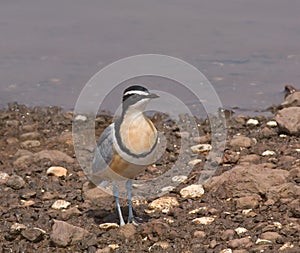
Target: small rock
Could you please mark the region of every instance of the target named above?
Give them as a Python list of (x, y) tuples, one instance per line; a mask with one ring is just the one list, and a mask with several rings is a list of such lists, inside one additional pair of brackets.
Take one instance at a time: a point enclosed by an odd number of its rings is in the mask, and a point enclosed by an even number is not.
[(276, 232), (265, 232), (261, 234), (261, 239), (268, 240), (274, 243), (279, 242), (283, 241), (282, 240), (282, 236)]
[(196, 218), (191, 221), (195, 223), (197, 224), (206, 225), (207, 225), (211, 224), (215, 219), (216, 218), (210, 217), (199, 217), (201, 218)]
[(285, 108), (277, 112), (277, 114), (275, 118), (278, 124), (278, 125), (280, 132), (285, 133), (292, 135), (300, 135), (300, 107), (288, 107), (290, 108)]
[(25, 185), (25, 182), (22, 177), (21, 177), (17, 175), (13, 175), (9, 177), (6, 183), (6, 185), (16, 190), (22, 189)]
[(108, 230), (112, 229), (119, 228), (119, 225), (116, 223), (102, 223), (104, 224), (100, 224), (99, 227), (100, 228), (104, 230)]
[(44, 159), (48, 159), (49, 160), (53, 163), (59, 164), (64, 162), (69, 163), (73, 163), (74, 161), (75, 160), (63, 152), (56, 150), (42, 150), (42, 151), (35, 153), (33, 157), (35, 162), (38, 162)]
[(261, 201), (261, 197), (259, 195), (255, 194), (251, 195), (238, 198), (236, 201), (236, 207), (240, 209), (246, 209), (255, 208), (259, 206), (259, 202)]
[(196, 153), (200, 153), (209, 152), (212, 148), (213, 147), (209, 144), (197, 144), (199, 145), (195, 145), (191, 147), (192, 152)]
[(221, 239), (225, 241), (231, 240), (233, 239), (235, 235), (235, 231), (232, 229), (228, 229), (226, 230), (221, 233)]
[(189, 167), (190, 166), (194, 166), (201, 163), (203, 161), (200, 159), (195, 159), (188, 162)]
[(186, 181), (187, 180), (187, 176), (183, 175), (178, 175), (180, 176), (175, 176), (172, 178), (172, 182), (177, 183), (182, 183)]
[(7, 120), (6, 123), (6, 127), (9, 127), (18, 128), (20, 122), (17, 120)]
[(246, 233), (248, 230), (245, 228), (243, 227), (239, 227), (235, 229), (235, 232), (239, 235)]
[(133, 238), (136, 233), (137, 229), (135, 225), (131, 223), (132, 224), (127, 224), (121, 227), (120, 226), (119, 232), (122, 236), (126, 238), (126, 239)]
[(75, 216), (79, 216), (83, 213), (76, 207), (72, 207), (72, 208), (66, 210), (62, 210), (61, 216), (64, 221), (65, 219), (65, 221), (70, 219), (71, 218)]
[(68, 208), (71, 204), (70, 202), (63, 200), (58, 200), (54, 202), (51, 207), (54, 209), (58, 210), (63, 209), (64, 209)]
[(36, 130), (37, 126), (37, 124), (32, 124), (28, 125), (24, 125), (22, 126), (22, 130), (27, 132), (31, 132), (35, 130)]
[(196, 214), (200, 213), (204, 211), (207, 211), (208, 208), (205, 206), (203, 207), (197, 208), (190, 211), (189, 210), (189, 214)]
[(43, 238), (44, 232), (43, 234), (42, 230), (35, 228), (31, 228), (29, 229), (23, 230), (21, 233), (22, 236), (29, 241), (32, 242), (36, 243), (37, 242), (41, 241)]
[(165, 186), (167, 187), (163, 187), (161, 190), (161, 192), (169, 192), (173, 191), (176, 187), (172, 186)]
[(228, 248), (229, 249), (224, 249), (219, 252), (221, 253), (232, 253), (232, 249)]
[(85, 238), (91, 235), (90, 234), (87, 230), (86, 230), (80, 227), (74, 226), (63, 221), (54, 220), (54, 224), (51, 231), (50, 238), (53, 243), (58, 246), (67, 247), (65, 246), (73, 245), (81, 241)]
[(28, 150), (22, 149), (18, 149), (18, 150), (14, 155), (15, 157), (30, 156), (33, 154), (33, 153)]
[(245, 238), (234, 239), (229, 241), (228, 244), (229, 247), (234, 249), (239, 248), (247, 248), (252, 245), (250, 238), (248, 237), (243, 237)]
[(168, 210), (175, 206), (179, 206), (179, 203), (176, 197), (161, 197), (151, 202), (148, 206), (151, 209), (162, 211), (163, 210)]
[(21, 148), (26, 148), (24, 149), (38, 147), (41, 145), (40, 141), (36, 140), (28, 140), (21, 143)]
[(203, 136), (195, 137), (194, 140), (193, 138), (194, 142), (203, 143), (201, 144), (205, 143), (209, 143), (211, 140), (211, 139), (210, 135), (207, 135)]
[(107, 247), (100, 249), (99, 249), (94, 253), (111, 253), (111, 248), (107, 246)]
[(251, 155), (241, 156), (239, 160), (241, 162), (239, 163), (245, 162), (254, 163), (260, 160), (260, 156), (256, 154), (249, 154)]
[(20, 141), (16, 138), (14, 137), (10, 137), (6, 139), (6, 141), (8, 145), (12, 145), (17, 143)]
[(168, 250), (166, 249), (170, 248), (171, 245), (166, 241), (160, 241), (155, 243), (150, 247), (149, 248), (149, 252), (157, 252), (157, 250)]
[(272, 244), (272, 241), (258, 238), (255, 243), (258, 245)]
[(67, 174), (67, 169), (63, 167), (58, 166), (55, 166), (48, 168), (47, 173), (46, 171), (47, 175), (53, 175), (59, 177), (66, 176)]
[(251, 147), (251, 139), (245, 136), (239, 135), (235, 135), (231, 141), (230, 140), (230, 145), (233, 147), (239, 147), (246, 148)]
[(41, 135), (37, 132), (27, 132), (29, 133), (25, 133), (20, 136), (20, 138), (22, 141), (27, 140), (34, 140), (39, 138), (40, 136)]
[(87, 117), (83, 115), (78, 115), (75, 117), (75, 121), (86, 121), (87, 119)]
[(35, 204), (35, 201), (31, 200), (25, 201), (27, 200), (21, 200), (21, 201), (23, 205), (23, 206), (27, 207), (32, 206)]
[(272, 121), (268, 121), (267, 124), (267, 126), (272, 128), (277, 127), (277, 122), (273, 120)]
[(18, 223), (14, 223), (10, 228), (10, 231), (13, 233), (18, 234), (23, 230), (27, 229), (26, 225)]
[(180, 194), (182, 198), (193, 198), (200, 197), (204, 194), (204, 190), (202, 185), (195, 184), (186, 187), (180, 190)]
[(264, 138), (269, 138), (273, 136), (276, 136), (277, 134), (277, 132), (276, 131), (271, 129), (267, 127), (264, 127), (261, 131), (261, 136)]
[(276, 154), (275, 151), (267, 150), (263, 152), (262, 155), (263, 156), (272, 156)]
[(194, 238), (205, 238), (206, 237), (206, 233), (203, 231), (198, 231), (198, 230), (194, 232), (193, 235)]
[(296, 107), (296, 106), (300, 107), (300, 92), (298, 91), (293, 92), (295, 93), (290, 94), (286, 97), (284, 102), (281, 103), (281, 107), (285, 108), (286, 107)]
[(294, 245), (290, 242), (288, 242), (286, 243), (278, 249), (281, 251), (285, 251), (283, 250), (294, 248)]
[(117, 244), (109, 244), (108, 247), (113, 250), (120, 248), (119, 247), (119, 245)]
[(10, 176), (6, 173), (4, 172), (0, 172), (0, 184), (6, 184)]
[(32, 190), (28, 190), (26, 191), (21, 194), (21, 198), (24, 199), (29, 199), (36, 196), (36, 192)]
[(259, 121), (255, 119), (250, 119), (245, 123), (249, 126), (257, 126), (259, 123)]

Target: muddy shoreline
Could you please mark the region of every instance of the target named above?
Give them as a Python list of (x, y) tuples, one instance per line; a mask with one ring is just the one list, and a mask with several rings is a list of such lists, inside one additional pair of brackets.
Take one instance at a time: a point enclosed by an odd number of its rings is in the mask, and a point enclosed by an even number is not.
[[(90, 185), (79, 165), (74, 152), (72, 137), (72, 126), (73, 114), (58, 107), (40, 107), (30, 108), (13, 102), (5, 109), (0, 111), (0, 184), (2, 192), (0, 196), (0, 243), (2, 252), (183, 252), (187, 253), (192, 252), (300, 252), (300, 144), (298, 132), (300, 125), (284, 128), (278, 114), (271, 117), (260, 116), (252, 117), (237, 115), (227, 119), (228, 136), (224, 155), (218, 166), (215, 176), (204, 184), (204, 194), (200, 196), (183, 196), (180, 190), (197, 183), (207, 156), (207, 152), (195, 153), (190, 159), (195, 165), (192, 171), (175, 189), (158, 199), (165, 206), (165, 198), (169, 198), (168, 207), (159, 210), (153, 202), (155, 199), (135, 203), (135, 213), (141, 220), (141, 225), (137, 227), (130, 225), (120, 228), (99, 228), (102, 223), (119, 223), (112, 197), (103, 193)], [(188, 133), (180, 133), (177, 126), (162, 115), (154, 115), (153, 121), (160, 130), (165, 132), (168, 142), (166, 150), (160, 161), (154, 166), (150, 166), (140, 178), (156, 177), (170, 168), (177, 158), (181, 138), (189, 138)], [(210, 143), (210, 129), (207, 120), (198, 120), (200, 138), (192, 140), (194, 145)], [(96, 136), (113, 120), (107, 115), (100, 115), (96, 121)], [(299, 108), (297, 103), (280, 106), (285, 116), (293, 108)], [(62, 174), (50, 173), (49, 168), (55, 166), (63, 167), (58, 169)], [(126, 202), (122, 201), (122, 205), (126, 215)]]

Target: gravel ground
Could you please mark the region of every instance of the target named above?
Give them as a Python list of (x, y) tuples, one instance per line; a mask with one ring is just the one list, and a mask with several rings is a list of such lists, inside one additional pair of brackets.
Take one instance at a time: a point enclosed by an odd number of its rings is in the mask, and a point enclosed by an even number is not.
[[(162, 197), (145, 201), (136, 201), (134, 205), (135, 213), (141, 220), (141, 224), (136, 227), (131, 224), (121, 227), (111, 223), (119, 223), (112, 197), (93, 187), (88, 181), (76, 160), (72, 139), (72, 126), (73, 114), (54, 107), (48, 108), (29, 108), (12, 102), (5, 110), (0, 111), (0, 185), (2, 194), (0, 196), (0, 249), (4, 252), (172, 252), (240, 252), (300, 252), (300, 144), (297, 129), (300, 129), (299, 114), (293, 129), (275, 124), (282, 119), (260, 117), (251, 118), (240, 115), (227, 119), (228, 134), (226, 147), (223, 158), (219, 163), (215, 176), (202, 186), (197, 183), (207, 156), (207, 152), (196, 153), (188, 160), (196, 164), (190, 174), (174, 189)], [(144, 179), (157, 176), (168, 170), (177, 159), (181, 138), (189, 138), (189, 132), (180, 133), (177, 126), (164, 115), (154, 115), (153, 120), (156, 126), (164, 132), (168, 141), (166, 151), (156, 166), (150, 166), (139, 178)], [(208, 121), (198, 119), (200, 138), (192, 140), (193, 145), (210, 143), (210, 137)], [(110, 116), (102, 115), (95, 120), (97, 137), (112, 120)], [(196, 195), (189, 195), (189, 185), (193, 185)], [(121, 201), (126, 216), (126, 201)], [(183, 192), (188, 192), (186, 197)]]

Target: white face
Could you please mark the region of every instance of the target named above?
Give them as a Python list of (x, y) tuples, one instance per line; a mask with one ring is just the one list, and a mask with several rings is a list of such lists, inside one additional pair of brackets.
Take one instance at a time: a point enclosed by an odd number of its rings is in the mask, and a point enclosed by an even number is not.
[(141, 100), (134, 104), (129, 106), (129, 110), (127, 111), (131, 110), (130, 111), (132, 110), (133, 111), (140, 111), (140, 112), (144, 111), (146, 107), (150, 100), (150, 98), (145, 98)]

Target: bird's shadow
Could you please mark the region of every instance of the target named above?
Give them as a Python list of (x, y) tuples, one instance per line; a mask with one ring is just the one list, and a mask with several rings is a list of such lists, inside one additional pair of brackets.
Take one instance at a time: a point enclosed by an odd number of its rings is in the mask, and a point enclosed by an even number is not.
[[(85, 212), (85, 213), (89, 219), (90, 218), (94, 220), (95, 224), (100, 225), (98, 224), (107, 223), (119, 223), (119, 219), (116, 208), (114, 209), (105, 209), (97, 208), (95, 209), (90, 209)], [(151, 217), (143, 211), (147, 207), (143, 205), (139, 206), (138, 207), (134, 212), (134, 217), (136, 221), (140, 224), (142, 224), (148, 222), (151, 218)], [(126, 205), (121, 207), (121, 208), (123, 215), (124, 220), (126, 221), (128, 217), (128, 205)]]

